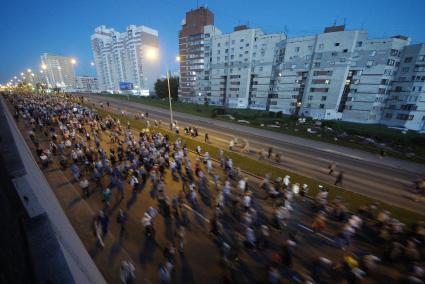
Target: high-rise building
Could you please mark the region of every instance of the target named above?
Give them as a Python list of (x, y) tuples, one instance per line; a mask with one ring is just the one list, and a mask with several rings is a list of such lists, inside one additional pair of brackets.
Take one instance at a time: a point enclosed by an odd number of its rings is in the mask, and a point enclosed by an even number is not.
[(154, 83), (160, 74), (158, 33), (156, 30), (143, 26), (129, 25), (125, 32), (120, 33), (111, 28), (100, 26), (95, 29), (95, 33), (91, 37), (92, 49), (94, 58), (94, 62), (97, 74), (99, 89), (102, 91), (108, 91), (115, 92), (120, 90), (120, 86), (132, 86), (134, 92), (142, 92), (142, 90), (153, 90)]
[(182, 60), (180, 68), (181, 82), (179, 100), (199, 103), (206, 103), (234, 108), (248, 108), (265, 110), (320, 119), (336, 119), (354, 122), (375, 124), (380, 123), (417, 130), (424, 130), (425, 118), (425, 44), (410, 45), (410, 38), (401, 35), (382, 38), (369, 38), (367, 30), (346, 30), (345, 25), (328, 27), (321, 34), (289, 38), (282, 34), (265, 34), (258, 28), (253, 29), (245, 26), (239, 26), (229, 33), (222, 33), (212, 25), (212, 13), (204, 8), (186, 13), (186, 20), (179, 35), (179, 46)]
[(200, 8), (187, 12), (185, 18), (182, 23), (182, 28), (179, 32), (179, 47), (180, 69), (179, 99), (183, 101), (192, 101), (198, 94), (195, 89), (195, 86), (198, 73), (203, 72), (205, 63), (204, 58), (209, 51), (205, 49), (205, 41), (214, 35), (221, 33), (213, 26), (214, 22), (214, 15), (211, 11), (204, 7), (200, 7)]
[(41, 64), (43, 73), (46, 77), (48, 85), (52, 87), (67, 88), (74, 88), (76, 85), (76, 80), (74, 67), (75, 63), (75, 59), (65, 56), (48, 54), (44, 53), (41, 57)]
[(76, 86), (78, 91), (85, 92), (96, 92), (98, 89), (97, 80), (95, 77), (91, 76), (83, 75), (85, 76), (77, 76), (76, 81)]
[(243, 25), (235, 27), (234, 31), (230, 33), (216, 35), (204, 40), (210, 48), (210, 52), (205, 54), (205, 69), (199, 72), (199, 75), (196, 81), (198, 96), (203, 97), (204, 101), (214, 105), (223, 105), (234, 108), (243, 108), (262, 109), (266, 108), (270, 82), (276, 46), (278, 42), (285, 38), (283, 34), (264, 34), (259, 28), (253, 29)]
[(391, 91), (387, 102), (385, 106), (382, 122), (387, 125), (401, 127), (405, 127), (409, 129), (420, 130), (425, 131), (425, 48), (425, 44), (416, 44), (405, 47), (400, 57), (400, 65), (391, 86)]

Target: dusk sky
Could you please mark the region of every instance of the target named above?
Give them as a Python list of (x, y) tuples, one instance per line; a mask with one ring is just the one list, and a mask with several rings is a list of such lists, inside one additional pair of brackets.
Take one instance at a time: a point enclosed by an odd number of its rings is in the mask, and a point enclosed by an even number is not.
[[(186, 11), (197, 7), (197, 0), (157, 0), (153, 1), (133, 0), (106, 0), (102, 1), (88, 0), (59, 0), (55, 1), (39, 0), (11, 1), (11, 0), (2, 1), (0, 12), (0, 64), (0, 83), (4, 83), (28, 67), (38, 71), (40, 64), (40, 56), (43, 52), (73, 56), (78, 60), (77, 75), (95, 74), (95, 69), (89, 65), (92, 60), (90, 37), (96, 26), (103, 25), (114, 28), (118, 31), (124, 31), (126, 26), (131, 24), (148, 26), (159, 31), (161, 54), (161, 62), (163, 71), (166, 61), (173, 71), (179, 68), (174, 59), (178, 53), (177, 34)], [(325, 0), (301, 0), (297, 1), (277, 0), (250, 1), (244, 0), (215, 0), (213, 1), (199, 1), (199, 5), (205, 5), (215, 13), (215, 25), (224, 32), (230, 32), (235, 25), (247, 24), (251, 27), (260, 27), (267, 32), (282, 32), (286, 30), (289, 37), (314, 34), (322, 31), (325, 26), (332, 25), (334, 21), (341, 25), (346, 18), (347, 29), (368, 29), (370, 37), (382, 37), (402, 34), (411, 37), (413, 43), (425, 42), (425, 0), (396, 1), (392, 0), (359, 0), (355, 1)]]

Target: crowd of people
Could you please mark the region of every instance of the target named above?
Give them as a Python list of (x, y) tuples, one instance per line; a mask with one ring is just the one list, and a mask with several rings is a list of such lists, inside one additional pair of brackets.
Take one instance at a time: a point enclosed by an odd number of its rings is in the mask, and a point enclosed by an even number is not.
[[(182, 137), (171, 141), (169, 136), (147, 126), (142, 130), (132, 129), (130, 122), (124, 123), (111, 115), (101, 116), (95, 110), (81, 105), (82, 99), (63, 95), (50, 96), (31, 94), (8, 95), (8, 102), (13, 106), (16, 119), (22, 121), (33, 144), (41, 167), (48, 168), (56, 162), (63, 171), (69, 171), (81, 191), (82, 199), (100, 198), (104, 205), (94, 218), (93, 229), (98, 245), (104, 247), (111, 220), (115, 220), (119, 225), (119, 239), (123, 238), (128, 230), (126, 223), (131, 210), (119, 210), (117, 216), (111, 216), (110, 204), (112, 199), (120, 202), (134, 194), (138, 194), (148, 185), (152, 187), (151, 198), (156, 201), (157, 206), (149, 206), (140, 221), (146, 238), (154, 242), (158, 231), (156, 218), (159, 214), (175, 221), (175, 240), (163, 245), (163, 258), (158, 267), (158, 277), (162, 283), (173, 283), (178, 255), (184, 256), (185, 251), (190, 244), (186, 244), (186, 223), (188, 207), (195, 211), (205, 205), (204, 199), (212, 199), (211, 215), (208, 219), (210, 240), (206, 238), (205, 242), (213, 241), (220, 253), (224, 279), (229, 283), (237, 283), (246, 264), (246, 259), (251, 252), (262, 254), (261, 263), (265, 277), (258, 281), (262, 283), (284, 283), (288, 280), (309, 283), (359, 283), (370, 280), (380, 283), (386, 279), (403, 283), (424, 283), (425, 229), (423, 224), (416, 222), (408, 226), (391, 216), (390, 212), (380, 209), (377, 203), (369, 204), (354, 212), (348, 211), (346, 202), (340, 198), (331, 201), (327, 187), (319, 186), (318, 192), (311, 201), (307, 196), (310, 190), (308, 184), (299, 184), (289, 176), (277, 177), (267, 174), (261, 181), (245, 176), (230, 157), (226, 156), (223, 150), (219, 150), (217, 163), (199, 146), (193, 151), (188, 149)], [(311, 255), (302, 248), (309, 239), (326, 237), (328, 246), (333, 247), (336, 257), (321, 255)], [(130, 260), (124, 260), (120, 268), (120, 278), (125, 284), (134, 281), (138, 265)], [(173, 180), (180, 183), (181, 189), (170, 188), (166, 181), (169, 174)], [(293, 219), (301, 213), (309, 223), (300, 227)], [(186, 127), (184, 133), (193, 137), (199, 136), (196, 128)], [(391, 275), (382, 275), (383, 267), (390, 267)], [(334, 165), (329, 165), (329, 175), (335, 171)], [(303, 237), (303, 230), (308, 230), (309, 238)], [(342, 184), (342, 173), (340, 177), (335, 184)], [(268, 152), (268, 159), (272, 156), (271, 147)], [(148, 114), (140, 114), (140, 119)], [(174, 129), (179, 134), (176, 123)], [(205, 142), (210, 139), (206, 134)]]

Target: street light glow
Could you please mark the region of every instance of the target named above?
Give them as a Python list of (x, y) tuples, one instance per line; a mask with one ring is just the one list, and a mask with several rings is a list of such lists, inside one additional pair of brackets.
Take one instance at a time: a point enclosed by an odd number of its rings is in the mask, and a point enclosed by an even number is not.
[(94, 62), (90, 62), (90, 65), (93, 66), (95, 65)]
[(71, 64), (75, 65), (77, 63), (76, 59), (73, 58), (70, 60)]
[(176, 56), (176, 61), (178, 62), (182, 61), (181, 60), (180, 56)]
[(42, 63), (41, 67), (44, 71), (45, 70), (47, 69), (47, 65), (43, 63)]
[(146, 50), (146, 58), (150, 60), (154, 60), (158, 59), (159, 55), (158, 49), (156, 48), (151, 47)]

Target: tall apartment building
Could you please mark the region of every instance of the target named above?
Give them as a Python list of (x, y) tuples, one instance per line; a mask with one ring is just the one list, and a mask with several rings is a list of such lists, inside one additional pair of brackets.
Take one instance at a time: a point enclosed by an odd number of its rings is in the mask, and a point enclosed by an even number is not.
[(224, 105), (233, 108), (243, 108), (262, 109), (266, 108), (275, 51), (278, 42), (285, 38), (283, 34), (265, 34), (259, 29), (251, 29), (246, 26), (237, 26), (232, 33), (215, 35), (210, 38), (208, 44), (210, 48), (209, 54), (205, 56), (206, 65), (204, 70), (197, 79), (197, 87), (198, 95), (203, 97), (206, 102), (215, 105)]
[(78, 91), (87, 92), (96, 92), (98, 89), (97, 79), (95, 77), (91, 76), (83, 75), (85, 76), (77, 76), (76, 81), (76, 86), (78, 90)]
[(292, 115), (300, 115), (320, 119), (334, 119), (362, 123), (381, 123), (417, 130), (424, 130), (425, 92), (425, 44), (410, 45), (410, 39), (404, 36), (396, 36), (384, 38), (369, 38), (367, 30), (346, 30), (344, 26), (326, 27), (323, 33), (295, 38), (287, 38), (282, 34), (265, 34), (259, 28), (251, 29), (245, 26), (240, 26), (230, 33), (222, 33), (213, 26), (195, 26), (199, 22), (187, 20), (196, 10), (187, 13), (184, 29), (198, 28), (192, 42), (187, 41), (191, 37), (180, 37), (180, 50), (184, 59), (180, 67), (182, 79), (180, 98), (186, 101), (238, 108), (262, 109)]
[(41, 57), (41, 65), (43, 70), (43, 74), (46, 76), (46, 80), (49, 86), (53, 87), (66, 88), (74, 88), (76, 85), (76, 80), (74, 67), (74, 63), (75, 63), (71, 57), (68, 57), (59, 55), (55, 55), (44, 53)]
[(278, 52), (275, 56), (276, 60), (272, 81), (271, 92), (269, 96), (269, 110), (312, 117), (316, 119), (342, 119), (348, 121), (368, 123), (378, 123), (388, 95), (392, 77), (398, 65), (398, 58), (402, 50), (409, 42), (407, 38), (401, 37), (395, 37), (383, 39), (368, 39), (367, 31), (362, 30), (346, 31), (344, 26), (326, 28), (324, 33), (316, 35), (289, 39), (281, 43)]
[(107, 28), (104, 26), (100, 26), (95, 29), (95, 33), (91, 37), (92, 48), (98, 81), (100, 91), (118, 91), (120, 88), (120, 83), (132, 83), (136, 92), (148, 89), (152, 91), (155, 82), (160, 74), (158, 34), (156, 30), (143, 26), (130, 25), (126, 29), (126, 31), (121, 33), (116, 31), (112, 28)]
[(383, 124), (417, 130), (425, 131), (425, 44), (416, 44), (405, 47), (400, 58), (400, 65), (398, 69), (394, 80), (391, 86), (391, 91), (387, 102), (384, 109), (384, 114), (382, 120)]
[(193, 101), (199, 93), (195, 90), (196, 81), (199, 73), (203, 71), (205, 62), (204, 57), (209, 51), (205, 49), (205, 42), (212, 36), (221, 32), (213, 26), (214, 22), (214, 15), (211, 11), (204, 7), (200, 7), (200, 8), (187, 12), (185, 18), (182, 23), (182, 27), (179, 33), (179, 47), (180, 69), (179, 99), (183, 101)]

